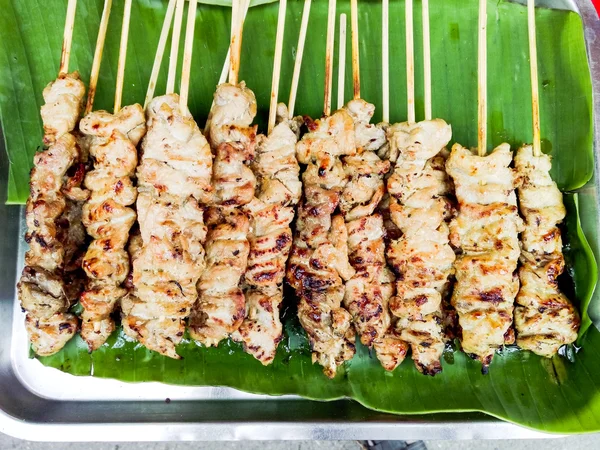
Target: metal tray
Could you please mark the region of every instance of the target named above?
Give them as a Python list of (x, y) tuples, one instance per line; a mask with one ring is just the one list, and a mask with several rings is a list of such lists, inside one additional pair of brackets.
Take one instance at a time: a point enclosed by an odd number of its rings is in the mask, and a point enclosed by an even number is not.
[[(22, 207), (6, 206), (1, 202), (0, 208), (0, 326), (4, 331), (0, 336), (0, 431), (22, 439), (46, 441), (165, 441), (188, 440), (277, 439), (481, 439), (549, 437), (549, 435), (497, 420), (483, 414), (438, 414), (415, 416), (399, 416), (374, 412), (352, 401), (318, 402), (306, 400), (293, 396), (274, 397), (248, 394), (230, 388), (173, 386), (157, 383), (130, 384), (113, 380), (72, 376), (41, 365), (37, 360), (28, 358), (28, 345), (21, 312), (15, 293), (16, 279), (22, 268), (25, 245), (22, 237), (25, 229)], [(594, 211), (586, 211), (598, 218), (598, 191), (600, 127), (600, 21), (591, 0), (545, 0), (544, 6), (577, 11), (583, 18), (594, 87), (595, 152), (595, 177), (583, 190), (583, 194), (594, 197)], [(3, 147), (0, 151), (0, 198), (5, 199), (8, 167), (6, 155)]]

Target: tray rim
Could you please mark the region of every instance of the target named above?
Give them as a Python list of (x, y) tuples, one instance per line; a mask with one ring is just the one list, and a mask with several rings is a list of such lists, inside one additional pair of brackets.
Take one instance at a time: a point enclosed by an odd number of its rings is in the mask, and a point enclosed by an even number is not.
[[(49, 400), (30, 390), (24, 384), (17, 386), (0, 386), (0, 432), (22, 439), (34, 441), (71, 442), (236, 440), (267, 440), (274, 439), (295, 440), (306, 439), (323, 440), (346, 439), (501, 439), (507, 436), (513, 438), (546, 438), (563, 436), (558, 434), (550, 434), (493, 418), (488, 415), (476, 413), (432, 414), (416, 416), (384, 414), (373, 412), (349, 400), (327, 402), (328, 406), (339, 404), (352, 403), (351, 409), (365, 410), (362, 420), (289, 420), (260, 420), (244, 421), (223, 419), (198, 422), (172, 422), (146, 421), (142, 418), (136, 422), (111, 422), (93, 423), (82, 418), (81, 422), (28, 421), (22, 415), (27, 405), (13, 405), (12, 412), (4, 402), (14, 400), (21, 389), (49, 404), (49, 410), (69, 407), (76, 402)], [(600, 170), (598, 150), (600, 146), (600, 19), (591, 0), (566, 0), (582, 17), (593, 86), (595, 181), (599, 180)], [(23, 382), (14, 370), (12, 355), (13, 337), (11, 332), (0, 344), (0, 378), (5, 375), (15, 383)], [(4, 301), (6, 297), (14, 298), (14, 291), (7, 296), (4, 288), (0, 305), (0, 317), (10, 317), (12, 330), (13, 302)], [(0, 194), (5, 196), (7, 163), (5, 152), (1, 152), (0, 164), (3, 168), (1, 178)], [(327, 409), (322, 402), (300, 399), (305, 406)], [(22, 208), (2, 206), (0, 212), (20, 215)], [(15, 272), (15, 267), (7, 267), (0, 261), (0, 270), (5, 274)], [(259, 399), (242, 400), (247, 405), (261, 404), (266, 401)], [(104, 401), (102, 405), (118, 407), (118, 403)], [(596, 183), (596, 199), (600, 198), (600, 186)], [(4, 250), (11, 245), (2, 241), (0, 248)], [(546, 0), (546, 3), (553, 4), (557, 0)], [(8, 361), (8, 365), (1, 364)]]

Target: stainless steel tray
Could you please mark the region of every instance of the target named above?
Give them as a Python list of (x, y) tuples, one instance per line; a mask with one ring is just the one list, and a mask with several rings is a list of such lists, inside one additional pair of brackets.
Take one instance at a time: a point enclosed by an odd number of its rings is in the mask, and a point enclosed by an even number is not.
[[(21, 312), (15, 294), (16, 277), (21, 271), (25, 246), (22, 238), (24, 231), (23, 208), (7, 206), (0, 203), (0, 326), (4, 331), (0, 336), (0, 431), (19, 438), (44, 441), (164, 441), (187, 440), (276, 439), (481, 439), (549, 437), (549, 435), (493, 419), (483, 414), (439, 414), (416, 416), (397, 416), (371, 411), (352, 401), (318, 402), (304, 400), (294, 396), (275, 397), (247, 394), (230, 388), (173, 386), (157, 383), (132, 384), (111, 380), (88, 377), (76, 377), (42, 366), (37, 360), (28, 358), (28, 345)], [(545, 0), (544, 6), (578, 11), (584, 20), (594, 91), (596, 165), (594, 179), (583, 190), (598, 202), (598, 150), (600, 142), (600, 22), (591, 0)], [(5, 199), (8, 166), (4, 149), (0, 149), (0, 198)], [(598, 218), (598, 207), (593, 215)]]

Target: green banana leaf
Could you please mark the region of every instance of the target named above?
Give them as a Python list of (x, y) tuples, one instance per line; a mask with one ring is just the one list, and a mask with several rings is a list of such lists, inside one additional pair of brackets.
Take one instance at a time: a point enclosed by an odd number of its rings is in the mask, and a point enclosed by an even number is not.
[[(42, 128), (39, 113), (44, 85), (56, 77), (61, 49), (66, 0), (0, 0), (0, 109), (10, 164), (8, 203), (24, 203), (28, 194), (28, 175), (33, 155), (41, 143)], [(569, 191), (582, 187), (591, 177), (593, 169), (591, 84), (580, 17), (572, 12), (538, 9), (537, 13), (541, 98), (542, 131), (546, 150), (554, 155), (553, 175), (562, 189)], [(477, 143), (477, 66), (477, 0), (431, 0), (433, 94), (433, 114), (452, 123), (454, 140), (470, 146)], [(504, 1), (490, 0), (488, 38), (489, 64), (488, 75), (490, 145), (506, 141), (517, 146), (532, 139), (526, 10), (520, 5)], [(204, 123), (226, 54), (229, 40), (230, 9), (200, 4), (198, 8), (191, 83), (190, 108), (200, 124)], [(259, 106), (259, 123), (264, 124), (269, 101), (278, 5), (271, 4), (254, 8), (249, 12), (244, 32), (241, 76), (256, 93)], [(143, 102), (166, 5), (162, 0), (137, 0), (133, 4), (123, 103)], [(296, 111), (315, 117), (322, 112), (327, 1), (315, 0), (312, 9)], [(379, 0), (362, 0), (359, 8), (362, 96), (377, 105), (381, 105), (381, 9)], [(390, 4), (390, 36), (391, 120), (398, 121), (406, 119), (406, 88), (404, 30), (404, 1), (392, 0)], [(79, 70), (84, 80), (88, 80), (103, 2), (99, 0), (78, 3), (70, 70)], [(119, 43), (123, 0), (113, 3), (95, 107), (112, 109)], [(287, 100), (291, 78), (303, 1), (291, 0), (288, 6), (280, 91), (282, 100)], [(415, 3), (417, 105), (418, 118), (423, 116), (420, 2)], [(351, 96), (351, 73), (346, 70), (346, 99)], [(163, 93), (167, 61), (156, 92)], [(349, 12), (349, 3), (339, 1), (338, 12)]]
[[(114, 378), (132, 382), (157, 381), (176, 384), (229, 386), (246, 391), (276, 395), (295, 394), (321, 401), (349, 397), (370, 408), (400, 414), (430, 413), (448, 411), (480, 411), (530, 427), (557, 433), (600, 431), (600, 332), (592, 326), (580, 339), (581, 350), (567, 349), (568, 358), (558, 357), (548, 360), (509, 348), (495, 358), (489, 375), (481, 376), (479, 364), (449, 348), (444, 357), (444, 372), (434, 378), (420, 376), (409, 360), (392, 373), (384, 372), (368, 349), (359, 346), (357, 356), (345, 365), (334, 380), (327, 380), (320, 367), (311, 364), (309, 345), (295, 317), (293, 294), (287, 293), (284, 308), (285, 337), (273, 366), (265, 367), (241, 350), (240, 345), (227, 341), (215, 349), (205, 349), (188, 340), (180, 346), (181, 362), (162, 357), (129, 340), (119, 329), (100, 350), (90, 355), (78, 336), (61, 352), (40, 362), (72, 374)], [(577, 195), (566, 194), (565, 254), (571, 268), (565, 276), (565, 289), (582, 309), (583, 329), (600, 316), (598, 298), (592, 298), (598, 273), (593, 251), (585, 240), (584, 231), (595, 238), (597, 213), (589, 183), (593, 173), (591, 84), (581, 21), (576, 14), (565, 11), (537, 9), (543, 148), (554, 157), (553, 177), (564, 191), (582, 190), (580, 206)], [(28, 193), (28, 174), (32, 157), (42, 140), (39, 113), (42, 87), (56, 76), (67, 0), (0, 0), (0, 112), (10, 163), (9, 203), (24, 203)], [(477, 144), (476, 67), (477, 0), (431, 0), (431, 12), (434, 114), (453, 124), (454, 140), (470, 146)], [(488, 1), (489, 101), (490, 147), (506, 140), (516, 147), (532, 138), (526, 11), (523, 6), (500, 0)], [(189, 107), (200, 124), (204, 123), (228, 47), (230, 9), (202, 4), (198, 9)], [(256, 93), (259, 106), (258, 122), (263, 130), (269, 98), (277, 13), (277, 4), (267, 4), (250, 9), (244, 30), (241, 76)], [(133, 8), (123, 104), (143, 101), (166, 4), (159, 0), (135, 0)], [(321, 115), (327, 0), (314, 0), (296, 110), (314, 117)], [(379, 1), (363, 0), (359, 6), (362, 96), (369, 101), (381, 105), (381, 9)], [(404, 1), (390, 0), (391, 120), (406, 120), (404, 25)], [(79, 2), (70, 69), (78, 69), (84, 80), (88, 78), (103, 1), (99, 0)], [(95, 107), (111, 109), (123, 2), (114, 1)], [(280, 99), (287, 100), (303, 1), (288, 0)], [(423, 117), (423, 94), (421, 61), (420, 2), (415, 2), (417, 117)], [(338, 12), (350, 13), (348, 2), (338, 2)], [(350, 71), (346, 71), (347, 100), (351, 95)], [(164, 69), (156, 93), (164, 92)]]

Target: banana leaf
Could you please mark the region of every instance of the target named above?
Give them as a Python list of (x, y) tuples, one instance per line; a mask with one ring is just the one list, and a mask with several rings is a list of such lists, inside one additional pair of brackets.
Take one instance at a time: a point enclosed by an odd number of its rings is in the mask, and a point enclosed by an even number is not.
[[(273, 365), (265, 367), (241, 350), (238, 344), (226, 341), (217, 348), (205, 349), (186, 339), (178, 350), (184, 359), (176, 362), (152, 352), (127, 338), (119, 329), (100, 350), (90, 355), (79, 337), (74, 339), (59, 354), (39, 360), (44, 364), (75, 375), (90, 375), (134, 382), (157, 381), (174, 384), (231, 386), (245, 391), (275, 395), (294, 394), (319, 401), (350, 397), (372, 409), (399, 414), (417, 414), (450, 411), (480, 411), (533, 428), (559, 433), (600, 431), (600, 333), (594, 326), (561, 356), (548, 360), (509, 347), (496, 357), (488, 376), (483, 376), (477, 363), (449, 346), (444, 356), (444, 372), (434, 378), (421, 376), (409, 360), (392, 373), (385, 372), (367, 348), (359, 346), (356, 357), (344, 365), (335, 379), (329, 381), (311, 361), (309, 345), (295, 315), (293, 294), (287, 292), (283, 310), (285, 336)], [(537, 9), (543, 148), (554, 156), (553, 177), (565, 192), (582, 189), (580, 206), (578, 194), (564, 195), (568, 213), (564, 230), (566, 256), (570, 269), (563, 279), (565, 289), (582, 310), (583, 328), (588, 328), (600, 307), (594, 292), (597, 276), (594, 248), (590, 248), (584, 237), (596, 237), (597, 211), (590, 182), (593, 173), (592, 90), (581, 19), (573, 12)], [(28, 174), (32, 157), (41, 142), (41, 89), (56, 76), (67, 0), (0, 0), (0, 111), (10, 165), (9, 203), (22, 204), (28, 195)], [(465, 145), (477, 144), (476, 71), (477, 0), (431, 0), (431, 12), (434, 114), (453, 124), (453, 139)], [(488, 1), (489, 105), (490, 146), (507, 140), (515, 147), (532, 139), (526, 9), (521, 5), (500, 0)], [(189, 107), (200, 124), (204, 123), (227, 50), (229, 36), (230, 8), (203, 4), (198, 7)], [(250, 9), (244, 30), (241, 76), (257, 95), (259, 114), (257, 120), (263, 130), (268, 106), (278, 5), (266, 4)], [(123, 104), (143, 101), (166, 4), (159, 0), (136, 0), (133, 7)], [(314, 0), (296, 110), (314, 117), (321, 115), (327, 0)], [(381, 9), (379, 1), (363, 0), (359, 6), (362, 96), (369, 101), (381, 105)], [(404, 1), (390, 0), (391, 120), (406, 120), (404, 25)], [(71, 68), (79, 70), (84, 80), (88, 78), (103, 1), (93, 0), (78, 3)], [(114, 1), (95, 107), (109, 109), (112, 105), (123, 1)], [(280, 98), (287, 100), (303, 1), (288, 0)], [(420, 2), (415, 2), (417, 117), (423, 117), (423, 94), (421, 61)], [(351, 95), (350, 71), (346, 71), (347, 100)], [(164, 91), (165, 74), (163, 70), (156, 93)], [(349, 4), (339, 2), (337, 11), (349, 13)]]

